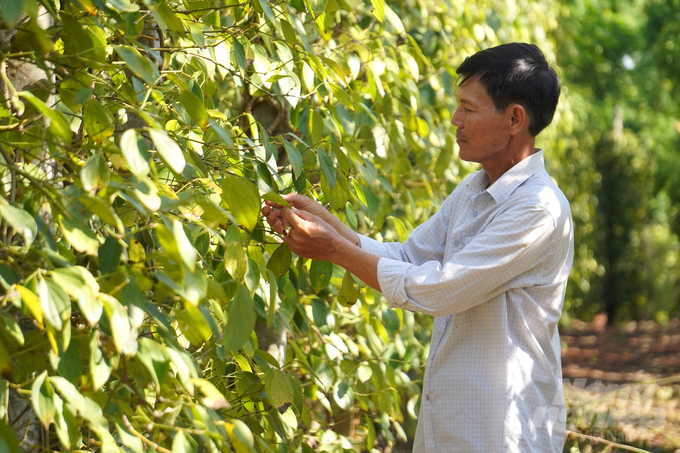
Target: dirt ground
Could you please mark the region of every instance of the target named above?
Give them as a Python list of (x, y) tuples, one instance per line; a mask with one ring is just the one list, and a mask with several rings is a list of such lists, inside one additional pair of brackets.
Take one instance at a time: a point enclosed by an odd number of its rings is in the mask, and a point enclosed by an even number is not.
[[(633, 322), (620, 326), (607, 326), (605, 315), (598, 315), (590, 324), (575, 320), (569, 328), (561, 330), (564, 386), (568, 409), (567, 429), (655, 452), (671, 452), (680, 453), (680, 320), (671, 320), (666, 327), (652, 322)], [(580, 451), (604, 451), (605, 445), (579, 441)], [(572, 436), (567, 439), (565, 450), (570, 452), (576, 438)]]

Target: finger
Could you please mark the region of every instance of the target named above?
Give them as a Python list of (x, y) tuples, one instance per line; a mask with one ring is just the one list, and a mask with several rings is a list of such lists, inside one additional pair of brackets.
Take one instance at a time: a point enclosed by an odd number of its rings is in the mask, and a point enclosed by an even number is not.
[(293, 211), (299, 218), (311, 222), (319, 223), (317, 222), (321, 219), (319, 217), (305, 210), (301, 209), (296, 209), (294, 206)]
[(297, 215), (298, 210), (293, 211), (293, 210), (287, 208), (283, 210), (283, 218), (286, 223), (291, 227), (296, 228), (300, 228), (303, 226), (303, 222), (307, 222), (300, 218), (298, 214)]
[(263, 216), (267, 217), (272, 210), (270, 206), (265, 205), (262, 209), (261, 212)]
[(268, 206), (275, 208), (282, 208), (283, 206), (279, 204), (272, 201), (266, 200), (265, 199), (265, 204)]

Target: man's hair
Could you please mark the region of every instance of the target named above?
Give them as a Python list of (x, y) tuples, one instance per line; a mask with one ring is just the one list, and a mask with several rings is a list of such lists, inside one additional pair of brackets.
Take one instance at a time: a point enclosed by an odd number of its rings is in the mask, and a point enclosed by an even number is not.
[(536, 45), (521, 43), (509, 43), (486, 49), (466, 58), (462, 64), (456, 69), (456, 73), (461, 76), (461, 84), (471, 78), (480, 75), (480, 81), (493, 101), (497, 112), (503, 112), (512, 104), (521, 104), (528, 113), (530, 119), (529, 132), (534, 137), (551, 123), (559, 99), (561, 84), (557, 73), (547, 62), (542, 52)]

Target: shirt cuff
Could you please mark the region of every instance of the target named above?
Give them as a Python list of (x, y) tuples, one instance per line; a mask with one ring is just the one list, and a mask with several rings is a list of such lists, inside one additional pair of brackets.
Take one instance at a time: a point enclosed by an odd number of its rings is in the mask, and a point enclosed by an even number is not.
[(377, 276), (380, 287), (383, 295), (389, 303), (391, 307), (401, 307), (409, 301), (406, 291), (404, 283), (407, 271), (415, 265), (412, 264), (386, 258), (381, 258), (378, 263)]

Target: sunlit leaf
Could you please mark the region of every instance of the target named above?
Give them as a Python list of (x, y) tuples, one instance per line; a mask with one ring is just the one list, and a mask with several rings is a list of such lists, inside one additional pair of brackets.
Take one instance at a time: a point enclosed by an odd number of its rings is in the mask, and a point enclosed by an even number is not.
[(54, 420), (54, 418), (56, 411), (54, 400), (54, 391), (47, 376), (47, 371), (43, 371), (34, 381), (31, 390), (31, 401), (33, 409), (45, 428), (46, 430)]
[(385, 11), (385, 7), (384, 0), (371, 0), (371, 3), (374, 7), (373, 15), (382, 23), (384, 19)]
[(83, 114), (83, 122), (85, 130), (89, 136), (91, 138), (97, 143), (101, 143), (107, 138), (113, 135), (115, 125), (113, 115), (102, 105), (100, 101), (91, 98), (86, 104)]
[(176, 173), (181, 174), (186, 165), (186, 160), (179, 145), (163, 131), (155, 129), (149, 129), (149, 134), (155, 146), (156, 150), (160, 155), (164, 162)]
[(5, 201), (0, 199), (0, 218), (5, 221), (16, 231), (23, 235), (27, 248), (32, 245), (37, 235), (37, 225), (35, 219), (26, 211), (20, 208), (3, 203)]
[(240, 224), (249, 231), (253, 231), (256, 225), (260, 215), (260, 195), (255, 185), (247, 179), (230, 174), (226, 174), (223, 179), (222, 184), (222, 197), (232, 214)]
[(119, 54), (135, 74), (150, 85), (154, 85), (160, 80), (160, 74), (156, 66), (147, 58), (141, 55), (141, 53), (135, 48), (127, 46), (114, 46), (114, 50)]
[(56, 136), (62, 139), (67, 144), (71, 142), (72, 134), (69, 121), (64, 113), (55, 109), (49, 107), (32, 93), (27, 91), (24, 91), (17, 94), (27, 100), (37, 109), (50, 120), (49, 130)]
[(106, 159), (101, 154), (95, 153), (87, 160), (80, 172), (81, 180), (84, 189), (89, 192), (98, 190), (104, 188), (108, 185), (110, 178), (109, 168)]

